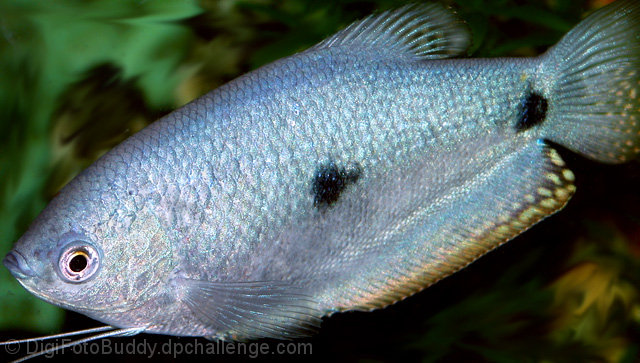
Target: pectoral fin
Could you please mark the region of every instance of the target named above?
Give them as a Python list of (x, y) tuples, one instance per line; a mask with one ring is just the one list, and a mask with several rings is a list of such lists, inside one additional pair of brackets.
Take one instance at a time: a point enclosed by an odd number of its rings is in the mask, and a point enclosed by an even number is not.
[(317, 303), (300, 289), (285, 282), (279, 281), (255, 282), (215, 282), (185, 279), (181, 279), (181, 285), (186, 287), (185, 303), (202, 324), (216, 333), (215, 338), (246, 339), (269, 338), (287, 339), (311, 335), (319, 325), (322, 313), (316, 309)]

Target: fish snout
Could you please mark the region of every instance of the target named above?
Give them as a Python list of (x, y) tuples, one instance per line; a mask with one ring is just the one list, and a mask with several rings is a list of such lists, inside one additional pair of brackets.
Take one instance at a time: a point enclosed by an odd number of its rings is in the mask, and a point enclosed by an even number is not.
[(19, 252), (15, 251), (10, 251), (3, 260), (3, 264), (7, 267), (14, 277), (21, 279), (37, 276), (35, 272), (28, 264), (26, 260)]

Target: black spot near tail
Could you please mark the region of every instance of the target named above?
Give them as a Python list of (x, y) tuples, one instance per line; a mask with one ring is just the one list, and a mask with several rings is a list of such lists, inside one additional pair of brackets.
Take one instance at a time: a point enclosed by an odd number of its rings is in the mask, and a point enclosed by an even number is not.
[(360, 167), (356, 165), (348, 169), (343, 167), (339, 167), (332, 162), (322, 166), (316, 171), (312, 185), (312, 189), (314, 196), (314, 205), (317, 207), (326, 207), (330, 206), (338, 200), (346, 187), (356, 182), (362, 173)]
[(535, 92), (529, 91), (522, 103), (518, 121), (515, 125), (515, 128), (518, 132), (526, 130), (536, 125), (540, 124), (545, 120), (548, 107), (548, 101), (541, 95)]

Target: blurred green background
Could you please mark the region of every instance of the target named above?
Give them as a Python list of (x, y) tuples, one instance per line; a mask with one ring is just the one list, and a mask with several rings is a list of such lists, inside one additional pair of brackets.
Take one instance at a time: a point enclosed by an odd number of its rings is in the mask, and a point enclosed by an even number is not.
[[(66, 182), (106, 151), (157, 118), (245, 72), (308, 47), (352, 22), (373, 12), (403, 5), (403, 0), (348, 0), (334, 1), (280, 0), (160, 1), (0, 0), (0, 255), (4, 255), (41, 209)], [(308, 340), (314, 344), (313, 356), (304, 358), (382, 361), (401, 359), (428, 361), (640, 361), (640, 181), (639, 162), (618, 166), (597, 165), (566, 151), (561, 153), (578, 176), (578, 192), (568, 208), (459, 273), (413, 297), (388, 308), (371, 313), (345, 313), (326, 319), (318, 335)], [(448, 0), (473, 32), (472, 57), (533, 56), (542, 53), (590, 11), (611, 1), (599, 0)], [(2, 266), (0, 276), (0, 339), (46, 334), (99, 325), (74, 313), (66, 313), (29, 295)]]

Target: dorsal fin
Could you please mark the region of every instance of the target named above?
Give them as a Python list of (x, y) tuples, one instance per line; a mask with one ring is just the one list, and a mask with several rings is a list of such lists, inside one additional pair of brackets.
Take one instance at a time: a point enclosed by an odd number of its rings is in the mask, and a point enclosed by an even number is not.
[(354, 23), (318, 44), (311, 49), (321, 49), (341, 46), (373, 48), (379, 48), (396, 56), (409, 57), (417, 59), (438, 59), (447, 58), (462, 54), (468, 48), (470, 41), (469, 33), (465, 25), (454, 16), (452, 12), (438, 4), (412, 4), (393, 10), (370, 16)]

